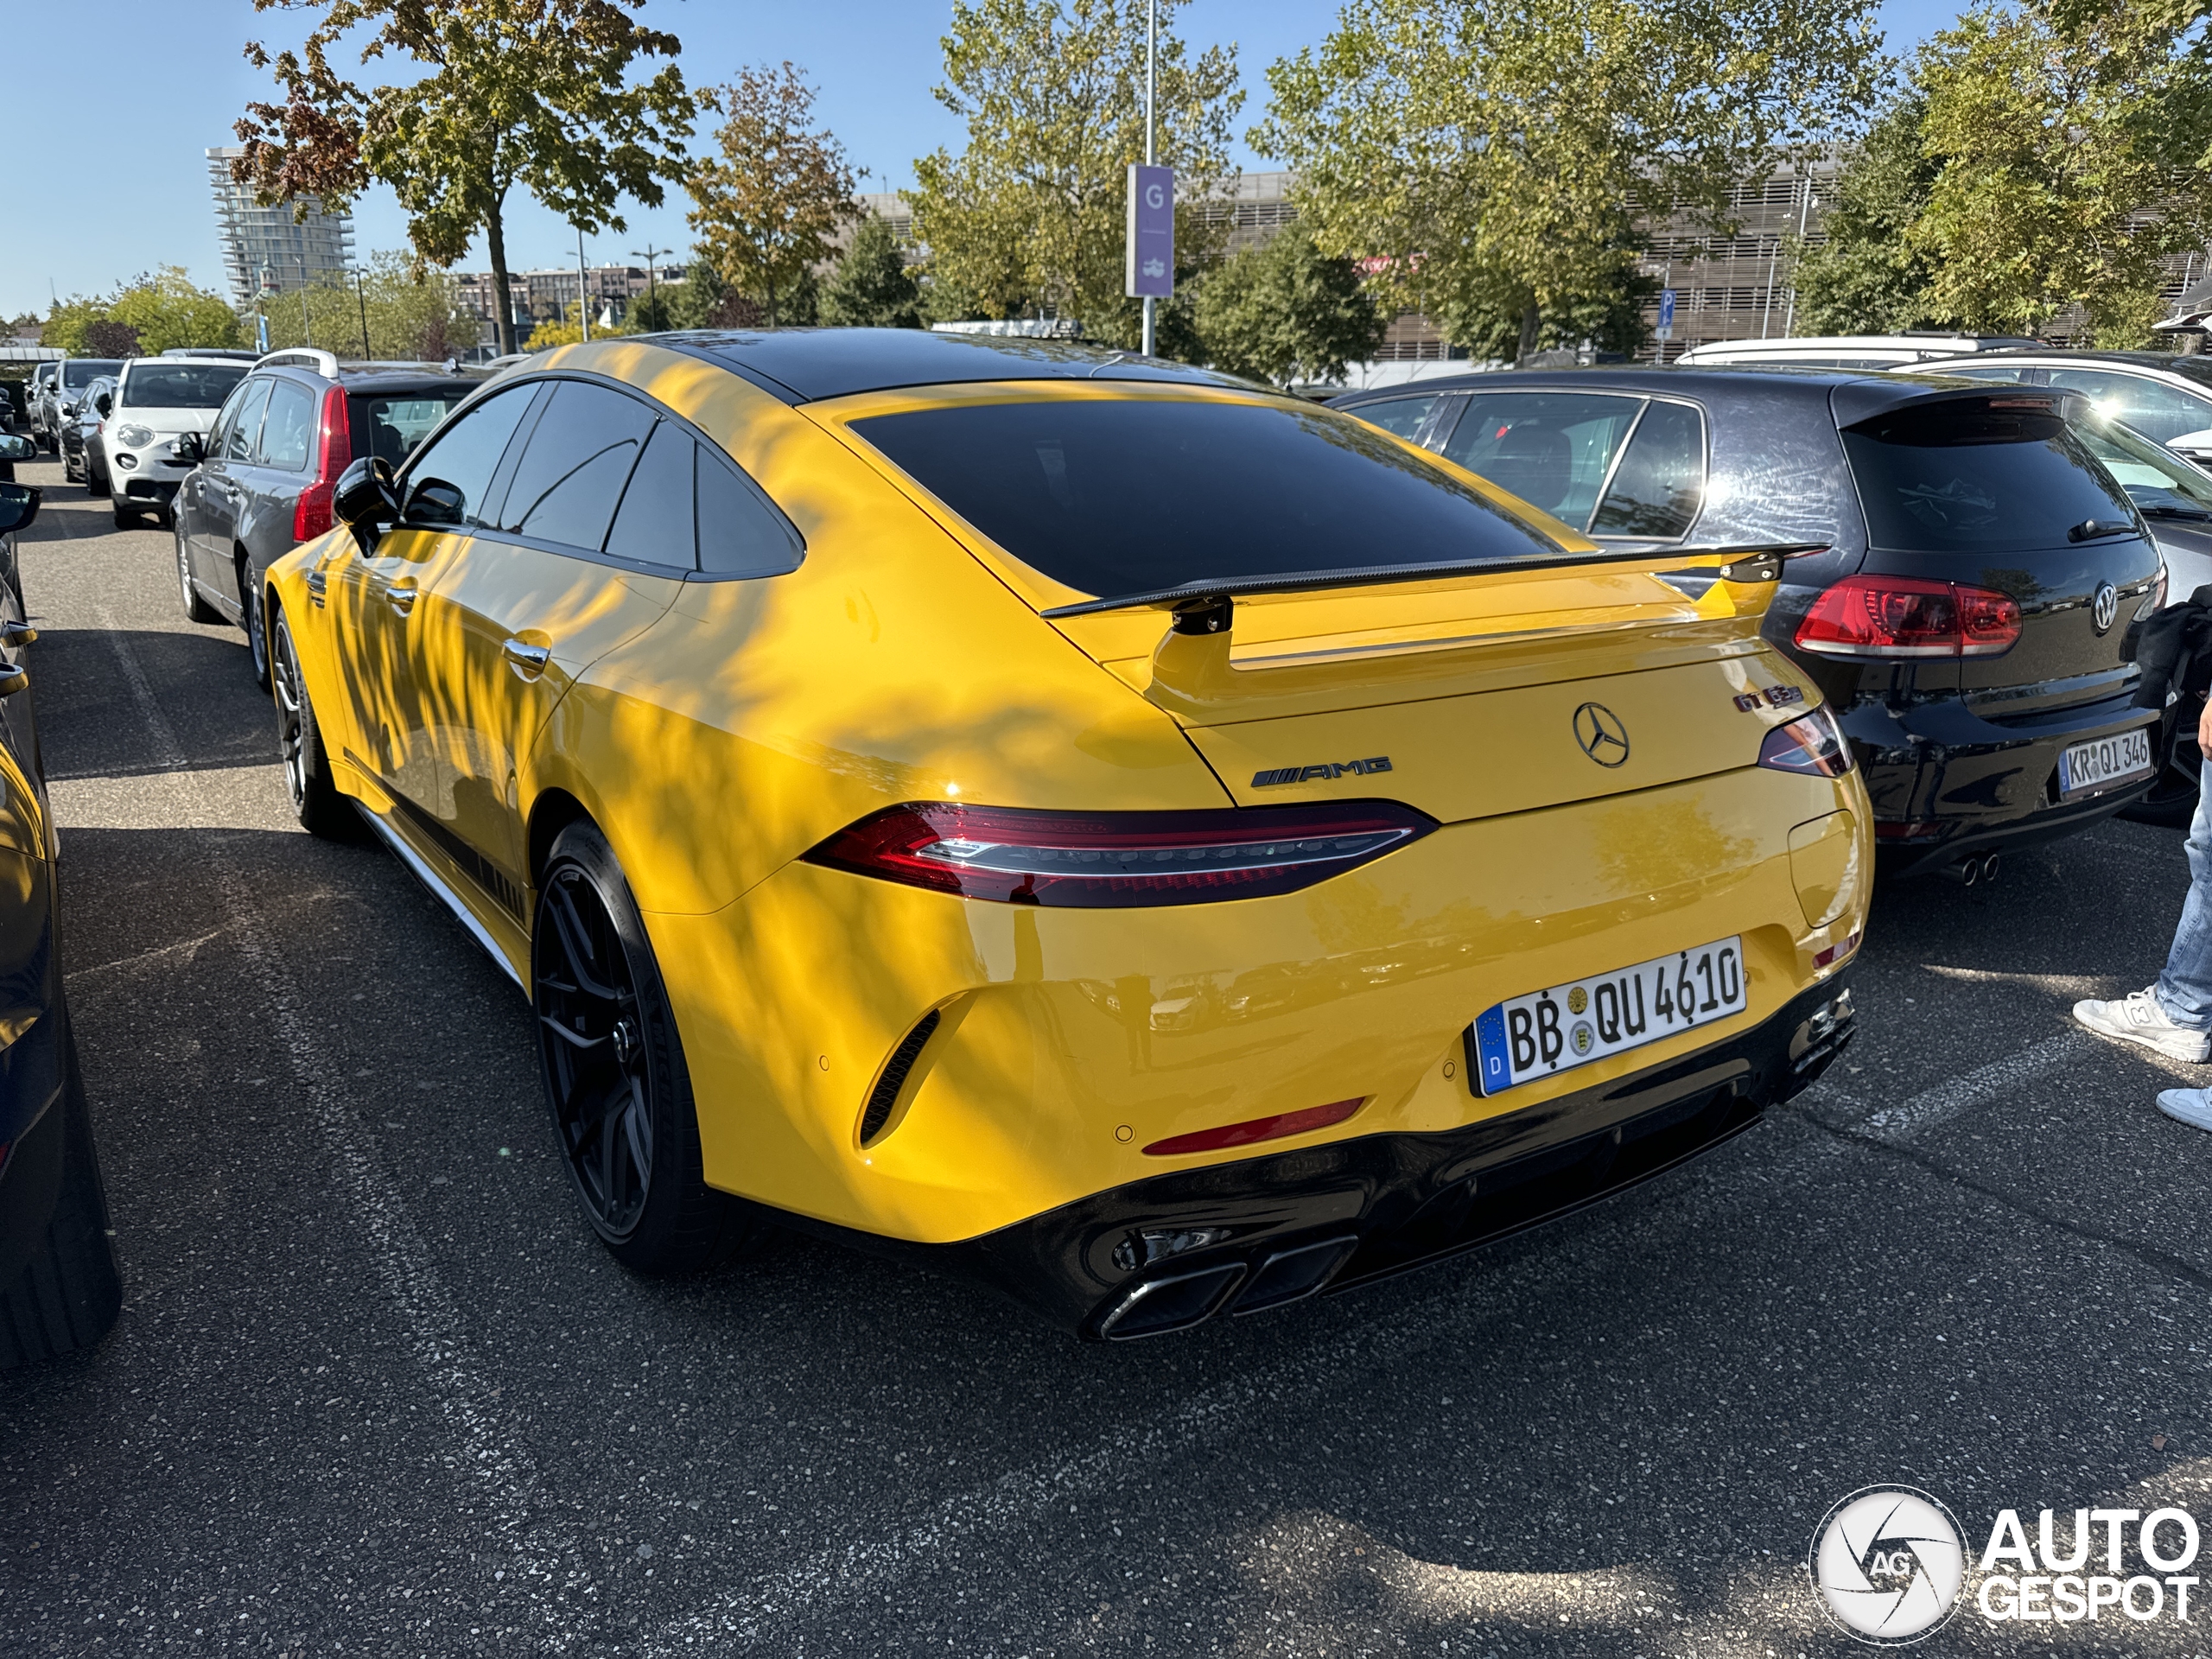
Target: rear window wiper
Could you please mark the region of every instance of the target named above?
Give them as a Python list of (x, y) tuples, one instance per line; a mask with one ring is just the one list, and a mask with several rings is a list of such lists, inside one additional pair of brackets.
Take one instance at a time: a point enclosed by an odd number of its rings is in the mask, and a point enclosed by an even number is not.
[(2135, 526), (2132, 521), (2104, 520), (2093, 518), (2083, 520), (2068, 531), (2069, 542), (2075, 543), (2113, 536), (2135, 534)]

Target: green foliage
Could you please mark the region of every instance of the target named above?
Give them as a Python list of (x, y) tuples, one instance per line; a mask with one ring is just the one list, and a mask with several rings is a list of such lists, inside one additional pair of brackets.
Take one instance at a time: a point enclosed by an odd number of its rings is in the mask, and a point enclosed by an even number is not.
[(1928, 97), (1922, 143), (1940, 166), (1906, 241), (1933, 270), (1925, 291), (1931, 311), (1985, 332), (2037, 333), (2069, 303), (2083, 306), (2097, 345), (2140, 346), (2158, 314), (2163, 255), (2204, 245), (2212, 178), (2205, 165), (2204, 82), (2188, 35), (2124, 0), (2074, 5), (2063, 23), (2042, 0), (2012, 7), (1986, 6), (1967, 14), (1924, 48), (1916, 73)]
[(1849, 157), (1839, 180), (1837, 199), (1821, 222), (1826, 240), (1804, 249), (1794, 264), (1799, 322), (1809, 334), (1874, 334), (1955, 326), (1955, 319), (1941, 313), (1929, 295), (1936, 273), (1934, 261), (1911, 238), (1941, 168), (1923, 147), (1927, 97), (1915, 86), (1891, 103), (1872, 124), (1863, 142)]
[(118, 287), (112, 294), (97, 297), (77, 296), (55, 305), (41, 327), (41, 344), (60, 347), (73, 355), (111, 356), (135, 352), (150, 356), (179, 346), (235, 347), (248, 342), (238, 319), (224, 297), (193, 285), (182, 266), (161, 266)]
[(664, 287), (661, 290), (668, 308), (670, 327), (679, 329), (760, 327), (766, 321), (765, 308), (736, 288), (726, 283), (710, 263), (696, 256), (690, 260), (686, 282)]
[[(478, 232), (484, 233), (499, 296), (500, 348), (514, 349), (504, 233), (505, 203), (518, 184), (563, 219), (588, 233), (627, 228), (614, 207), (625, 195), (657, 207), (664, 199), (663, 181), (680, 177), (696, 104), (672, 62), (639, 86), (627, 79), (639, 58), (675, 58), (681, 46), (674, 35), (639, 26), (630, 16), (645, 0), (255, 0), (256, 9), (310, 12), (318, 19), (300, 51), (270, 54), (259, 42), (247, 46), (248, 60), (273, 72), (284, 101), (251, 104), (236, 128), (246, 150), (233, 172), (270, 200), (313, 199), (342, 208), (374, 179), (391, 185), (409, 217), (409, 239), (421, 259), (443, 268), (460, 259)], [(342, 41), (360, 44), (361, 60), (402, 58), (421, 71), (401, 84), (363, 88), (336, 73), (328, 55)]]
[(920, 327), (920, 289), (907, 268), (902, 251), (889, 220), (870, 214), (862, 219), (821, 297), (821, 321), (832, 327)]
[(262, 302), (271, 350), (314, 345), (346, 359), (439, 362), (476, 346), (480, 324), (461, 308), (457, 283), (448, 276), (426, 267), (404, 251), (382, 251), (372, 254), (360, 285), (337, 283), (267, 296)]
[[(966, 145), (957, 156), (942, 149), (916, 162), (917, 188), (910, 194), (916, 237), (929, 251), (929, 287), (924, 308), (932, 320), (1060, 315), (1080, 319), (1090, 338), (1131, 348), (1141, 343), (1141, 303), (1123, 296), (1127, 166), (1144, 160), (1144, 0), (955, 0), (938, 99), (966, 123)], [(1179, 269), (1193, 271), (1210, 263), (1224, 242), (1226, 225), (1205, 219), (1197, 205), (1228, 179), (1230, 126), (1241, 105), (1233, 49), (1210, 48), (1192, 60), (1173, 26), (1185, 0), (1160, 0), (1157, 83), (1158, 161), (1177, 168), (1176, 232)], [(1176, 325), (1182, 350), (1198, 350), (1185, 305)], [(1160, 343), (1166, 350), (1170, 324), (1163, 316)]]
[[(537, 323), (521, 349), (533, 353), (562, 346), (583, 343), (580, 302), (571, 301), (566, 303), (561, 321), (544, 321)], [(603, 326), (594, 316), (590, 336), (595, 340), (643, 332), (634, 322), (634, 315), (612, 326)]]
[(1299, 382), (1341, 381), (1347, 364), (1370, 358), (1384, 336), (1389, 321), (1365, 287), (1354, 262), (1322, 254), (1306, 229), (1293, 226), (1264, 246), (1238, 253), (1199, 282), (1197, 292), (1197, 326), (1208, 358), (1216, 368), (1286, 385)]
[(671, 287), (663, 282), (631, 302), (626, 321), (631, 330), (639, 334), (668, 331), (682, 326), (674, 321)]
[(696, 165), (685, 181), (696, 206), (687, 220), (700, 237), (698, 251), (724, 280), (762, 302), (770, 325), (812, 321), (811, 269), (833, 253), (838, 231), (861, 211), (853, 199), (855, 177), (840, 146), (830, 131), (810, 130), (815, 92), (787, 61), (779, 68), (743, 69), (731, 85), (708, 95), (728, 117), (716, 134), (721, 156)]
[(1319, 248), (1333, 256), (1382, 260), (1376, 282), (1390, 304), (1426, 311), (1452, 341), (1478, 351), (1498, 340), (1510, 318), (1513, 353), (1524, 356), (1573, 320), (1592, 320), (1618, 339), (1624, 313), (1642, 289), (1635, 275), (1638, 200), (1672, 205), (1693, 222), (1723, 228), (1732, 182), (1770, 168), (1775, 149), (1828, 138), (1847, 129), (1871, 95), (1879, 48), (1872, 0), (1789, 5), (1777, 0), (1348, 0), (1325, 42), (1270, 67), (1270, 114), (1250, 141), (1298, 172), (1297, 201)]

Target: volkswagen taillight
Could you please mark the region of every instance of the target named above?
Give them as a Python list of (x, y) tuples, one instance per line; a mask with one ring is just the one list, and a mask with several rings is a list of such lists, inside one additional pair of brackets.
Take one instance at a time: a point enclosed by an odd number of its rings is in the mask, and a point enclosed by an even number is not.
[(1833, 714), (1824, 707), (1817, 707), (1800, 717), (1772, 728), (1765, 734), (1757, 764), (1761, 766), (1834, 779), (1843, 776), (1853, 767), (1853, 754)]
[(1128, 907), (1207, 902), (1293, 892), (1355, 868), (1432, 831), (1436, 821), (1396, 804), (1366, 802), (1261, 808), (1096, 814), (911, 802), (881, 810), (836, 833), (803, 855), (812, 863), (968, 898), (1065, 907)]
[(1997, 656), (2010, 649), (2021, 634), (2021, 613), (2018, 601), (2002, 592), (1953, 582), (1903, 576), (1858, 575), (1842, 579), (1821, 593), (1796, 629), (1796, 642), (1802, 649), (1825, 655), (1867, 658), (1946, 658)]
[(334, 524), (333, 502), (336, 480), (353, 458), (346, 395), (341, 387), (332, 386), (325, 391), (318, 427), (317, 464), (315, 478), (303, 489), (296, 505), (293, 534), (296, 542), (304, 542), (328, 531)]

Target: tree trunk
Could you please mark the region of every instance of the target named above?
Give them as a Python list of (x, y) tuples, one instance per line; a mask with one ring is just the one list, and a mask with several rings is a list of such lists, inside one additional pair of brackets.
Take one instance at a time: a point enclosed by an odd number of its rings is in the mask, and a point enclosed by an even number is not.
[(1516, 363), (1516, 366), (1525, 366), (1535, 352), (1539, 334), (1541, 315), (1538, 305), (1532, 299), (1524, 308), (1522, 318)]
[(500, 202), (497, 198), (487, 213), (486, 226), (488, 254), (491, 261), (495, 316), (495, 339), (499, 356), (511, 354), (518, 351), (505, 248)]

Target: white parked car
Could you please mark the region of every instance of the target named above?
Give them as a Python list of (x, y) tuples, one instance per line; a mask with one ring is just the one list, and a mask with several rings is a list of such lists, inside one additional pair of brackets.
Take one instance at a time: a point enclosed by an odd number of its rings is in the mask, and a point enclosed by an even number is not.
[(175, 441), (184, 433), (206, 434), (229, 394), (251, 370), (251, 363), (227, 356), (182, 353), (127, 359), (121, 367), (112, 413), (99, 435), (118, 526), (136, 525), (148, 511), (156, 512), (166, 524), (177, 486), (197, 462), (178, 455)]
[(1676, 361), (1679, 367), (1777, 366), (1878, 371), (1909, 366), (1931, 359), (2003, 349), (2035, 346), (2037, 342), (2025, 337), (1973, 335), (1946, 333), (1914, 333), (1890, 335), (1801, 337), (1718, 341), (1690, 348)]
[(2212, 464), (2212, 358), (2154, 352), (2078, 351), (2044, 346), (2031, 347), (1919, 364), (1912, 372), (1936, 372), (1976, 380), (2061, 387), (2084, 394), (2101, 416), (2150, 437), (2193, 461)]

